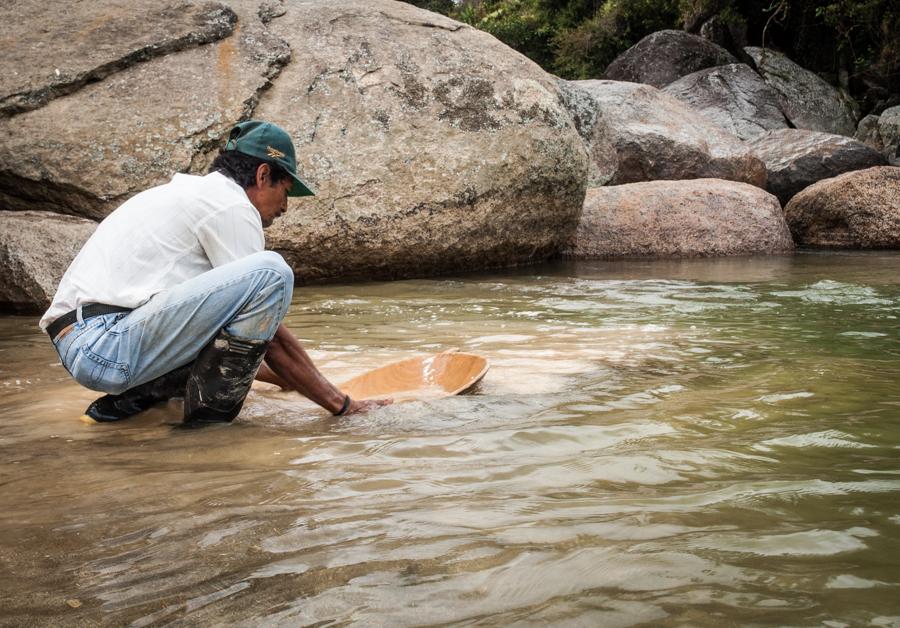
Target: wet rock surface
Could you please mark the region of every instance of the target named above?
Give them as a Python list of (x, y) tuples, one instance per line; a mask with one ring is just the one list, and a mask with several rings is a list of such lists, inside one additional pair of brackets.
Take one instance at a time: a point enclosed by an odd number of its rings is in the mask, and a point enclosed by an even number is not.
[(730, 64), (702, 70), (688, 75), (662, 88), (664, 92), (684, 102), (710, 122), (744, 140), (755, 138), (771, 130), (788, 128), (788, 123), (780, 108), (778, 93), (772, 88), (751, 68), (744, 64)]
[(565, 253), (568, 257), (583, 258), (658, 257), (698, 257), (790, 252), (794, 247), (777, 198), (763, 190), (747, 184), (713, 179), (698, 179), (687, 181), (658, 181), (587, 189), (583, 214), (577, 230)]
[(852, 137), (856, 130), (857, 115), (854, 103), (837, 89), (813, 73), (803, 68), (784, 55), (769, 49), (746, 47), (745, 51), (753, 60), (764, 79), (779, 95), (781, 109), (795, 128), (811, 130), (848, 136)]
[(276, 122), (289, 131), (297, 147), (299, 169), (317, 191), (317, 196), (299, 201), (267, 231), (268, 245), (284, 255), (301, 281), (341, 278), (403, 277), (518, 264), (554, 255), (576, 225), (583, 198), (588, 159), (569, 113), (560, 102), (555, 80), (532, 62), (486, 34), (449, 19), (401, 3), (349, 1), (338, 4), (307, 2), (292, 4), (285, 15), (272, 23), (273, 32), (290, 43), (298, 62), (289, 64), (257, 109), (256, 116)]
[(641, 83), (662, 87), (682, 77), (702, 69), (715, 66), (738, 63), (737, 59), (725, 49), (702, 37), (678, 30), (662, 30), (647, 36), (616, 58), (608, 67), (605, 73), (605, 79)]
[(38, 108), (57, 97), (73, 92), (88, 83), (99, 80), (136, 63), (184, 49), (219, 40), (230, 35), (237, 21), (235, 13), (224, 4), (211, 2), (169, 2), (141, 5), (129, 0), (109, 0), (67, 3), (62, 13), (58, 4), (32, 0), (16, 1), (0, 5), (0, 22), (5, 26), (0, 41), (7, 42), (0, 57), (0, 117)]
[[(604, 172), (609, 185), (664, 179), (717, 178), (747, 182), (761, 187), (765, 185), (765, 166), (737, 137), (706, 121), (704, 117), (674, 97), (651, 86), (627, 82), (591, 80), (568, 82), (568, 89), (582, 90), (594, 101), (603, 130), (591, 129), (585, 136), (588, 142), (598, 137), (612, 145), (616, 155), (614, 164), (607, 156), (609, 152), (605, 147), (598, 152), (602, 161), (596, 164), (597, 171)], [(590, 152), (598, 154), (591, 145)], [(573, 101), (571, 94), (566, 100)]]
[(764, 161), (768, 174), (766, 189), (777, 196), (784, 205), (802, 189), (820, 180), (836, 176), (842, 173), (887, 164), (884, 156), (874, 149), (856, 140), (842, 136), (798, 129), (783, 129), (770, 132), (748, 143), (751, 149)]
[(38, 211), (24, 211), (20, 212), (0, 211), (0, 309), (30, 313), (38, 313), (48, 306), (65, 271), (83, 244), (93, 232), (97, 223), (86, 219)]
[(820, 181), (797, 194), (785, 208), (786, 219), (798, 244), (810, 246), (836, 248), (900, 248), (900, 167), (885, 166), (856, 171)]
[(73, 94), (50, 101), (45, 107), (0, 120), (0, 133), (6, 138), (0, 145), (0, 203), (10, 209), (40, 209), (101, 219), (128, 197), (148, 187), (168, 181), (174, 172), (197, 169), (205, 151), (211, 151), (236, 121), (251, 115), (260, 95), (290, 58), (289, 46), (269, 33), (258, 20), (237, 25), (231, 37), (210, 45), (195, 47), (131, 66), (101, 81), (90, 83)]

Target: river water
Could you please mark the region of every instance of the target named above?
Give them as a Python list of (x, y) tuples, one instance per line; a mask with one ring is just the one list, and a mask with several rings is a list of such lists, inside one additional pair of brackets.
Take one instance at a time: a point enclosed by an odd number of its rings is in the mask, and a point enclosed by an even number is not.
[(573, 263), (446, 279), (299, 288), (286, 324), (305, 342), (323, 372), (337, 382), (391, 361), (455, 347), (488, 357), (492, 368), (473, 395), (397, 405), (365, 415), (334, 420), (294, 394), (257, 386), (235, 425), (179, 430), (180, 405), (175, 401), (124, 424), (85, 426), (76, 419), (95, 395), (71, 382), (31, 317), (0, 317), (0, 625), (472, 626), (900, 626), (900, 253), (799, 253), (795, 256), (674, 262)]

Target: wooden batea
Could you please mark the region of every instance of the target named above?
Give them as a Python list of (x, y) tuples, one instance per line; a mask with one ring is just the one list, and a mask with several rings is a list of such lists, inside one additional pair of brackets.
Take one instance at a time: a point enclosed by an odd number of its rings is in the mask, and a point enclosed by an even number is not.
[(433, 399), (464, 393), (469, 390), (482, 379), (489, 369), (488, 361), (482, 357), (453, 349), (437, 354), (407, 359), (389, 364), (362, 374), (340, 385), (341, 390), (355, 399), (363, 400), (367, 399), (392, 398), (397, 402)]

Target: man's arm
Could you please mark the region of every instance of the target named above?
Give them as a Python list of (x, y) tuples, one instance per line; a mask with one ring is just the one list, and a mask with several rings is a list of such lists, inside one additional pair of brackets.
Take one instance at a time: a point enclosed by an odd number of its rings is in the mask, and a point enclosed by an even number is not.
[[(281, 323), (266, 352), (265, 362), (257, 375), (257, 379), (278, 385), (289, 390), (295, 390), (334, 414), (338, 412), (343, 406), (345, 395), (319, 372), (308, 355), (294, 335)], [(380, 401), (362, 401), (352, 400), (345, 414), (368, 410), (392, 403), (388, 400)]]

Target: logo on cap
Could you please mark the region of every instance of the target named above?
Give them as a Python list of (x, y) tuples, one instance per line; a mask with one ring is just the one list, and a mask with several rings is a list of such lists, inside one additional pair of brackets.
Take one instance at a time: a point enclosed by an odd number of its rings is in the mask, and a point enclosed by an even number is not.
[(267, 153), (269, 157), (274, 158), (285, 158), (285, 153), (276, 149), (271, 146), (267, 146)]

